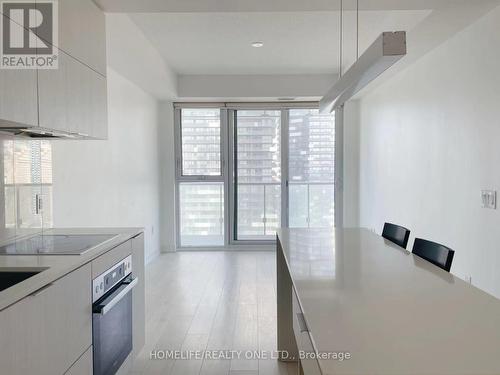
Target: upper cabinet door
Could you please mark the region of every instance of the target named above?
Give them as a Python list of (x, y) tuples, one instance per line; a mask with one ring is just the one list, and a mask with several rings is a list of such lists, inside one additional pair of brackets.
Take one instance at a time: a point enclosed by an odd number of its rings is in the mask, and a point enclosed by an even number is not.
[(76, 95), (78, 87), (75, 81), (83, 80), (82, 77), (75, 77), (73, 72), (77, 71), (76, 66), (78, 62), (72, 59), (61, 51), (58, 51), (58, 69), (48, 70), (39, 70), (38, 75), (39, 116), (39, 125), (43, 128), (56, 130), (70, 132), (72, 127), (69, 123), (68, 117), (69, 113), (68, 102), (71, 98), (67, 95)]
[(85, 137), (103, 139), (107, 137), (107, 107), (106, 78), (99, 74), (60, 50), (59, 53), (58, 70), (40, 70), (38, 74), (39, 82), (38, 86), (39, 96), (39, 123), (42, 128), (54, 129)]
[(29, 125), (33, 126), (37, 126), (38, 121), (37, 106), (37, 74), (35, 70), (12, 70), (0, 69), (0, 101), (0, 121), (5, 123), (10, 122)]
[[(36, 126), (38, 122), (37, 103), (37, 74), (36, 70), (26, 69), (0, 69), (0, 121), (4, 126), (11, 122)], [(22, 27), (12, 22), (10, 27), (17, 27), (22, 31)]]
[(53, 44), (68, 54), (102, 75), (106, 76), (106, 52), (105, 15), (92, 0), (60, 0), (58, 3), (58, 41)]
[[(68, 133), (85, 138), (107, 139), (106, 49), (105, 20), (104, 13), (90, 0), (59, 0), (58, 5), (58, 38), (53, 38), (48, 34), (37, 35), (37, 50), (39, 54), (44, 43), (53, 42), (54, 50), (57, 54), (58, 69), (47, 69), (42, 67), (37, 70), (8, 70), (0, 69), (0, 127), (41, 127), (45, 129)], [(11, 27), (19, 27), (21, 36), (23, 28), (19, 24), (11, 23)], [(42, 4), (38, 1), (39, 11), (37, 15), (42, 15)]]

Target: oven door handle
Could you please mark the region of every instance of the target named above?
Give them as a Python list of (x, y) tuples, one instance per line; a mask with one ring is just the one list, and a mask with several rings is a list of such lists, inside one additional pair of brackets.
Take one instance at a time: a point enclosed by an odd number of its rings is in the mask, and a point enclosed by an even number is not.
[(123, 282), (123, 285), (127, 285), (122, 289), (121, 289), (119, 293), (115, 296), (108, 302), (102, 305), (99, 305), (99, 307), (98, 311), (94, 311), (94, 313), (98, 313), (102, 315), (106, 314), (122, 299), (136, 286), (138, 282), (138, 278), (133, 278), (132, 280)]

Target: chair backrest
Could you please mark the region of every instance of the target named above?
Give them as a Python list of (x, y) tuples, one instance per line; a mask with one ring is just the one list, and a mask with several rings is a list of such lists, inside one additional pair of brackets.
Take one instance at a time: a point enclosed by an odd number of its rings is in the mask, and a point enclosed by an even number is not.
[(401, 226), (389, 223), (385, 223), (384, 226), (382, 236), (383, 237), (400, 246), (406, 249), (408, 241), (410, 234), (410, 230)]
[(450, 271), (454, 255), (454, 251), (443, 245), (422, 239), (416, 238), (414, 244), (412, 252), (420, 257), (449, 272)]

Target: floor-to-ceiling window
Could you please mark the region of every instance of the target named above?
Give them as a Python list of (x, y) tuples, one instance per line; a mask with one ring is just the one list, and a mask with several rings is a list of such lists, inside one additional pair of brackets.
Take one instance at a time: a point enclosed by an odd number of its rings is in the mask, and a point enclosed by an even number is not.
[(177, 181), (179, 222), (178, 235), (178, 246), (185, 247), (224, 246), (224, 180), (222, 144), (221, 110), (217, 108), (205, 108), (197, 109), (185, 108), (180, 111), (179, 115), (180, 154), (177, 160)]
[(229, 105), (196, 108), (191, 106), (180, 105), (176, 108), (177, 246), (181, 248), (230, 246), (244, 244), (268, 244), (274, 241), (276, 230), (280, 227), (333, 227), (335, 214), (334, 205), (335, 149), (335, 123), (333, 115), (320, 115), (317, 109), (306, 105), (289, 107), (274, 105), (256, 105), (248, 108)]

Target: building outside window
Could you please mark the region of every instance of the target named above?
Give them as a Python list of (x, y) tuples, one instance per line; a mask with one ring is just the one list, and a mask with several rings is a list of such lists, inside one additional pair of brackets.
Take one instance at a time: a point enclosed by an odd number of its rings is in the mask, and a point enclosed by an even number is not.
[(181, 106), (176, 109), (176, 168), (177, 244), (178, 248), (199, 247), (220, 247), (242, 244), (270, 244), (275, 240), (276, 230), (281, 226), (298, 227), (333, 227), (335, 215), (334, 204), (335, 154), (335, 120), (333, 115), (320, 115), (317, 108), (218, 108), (186, 108)]

